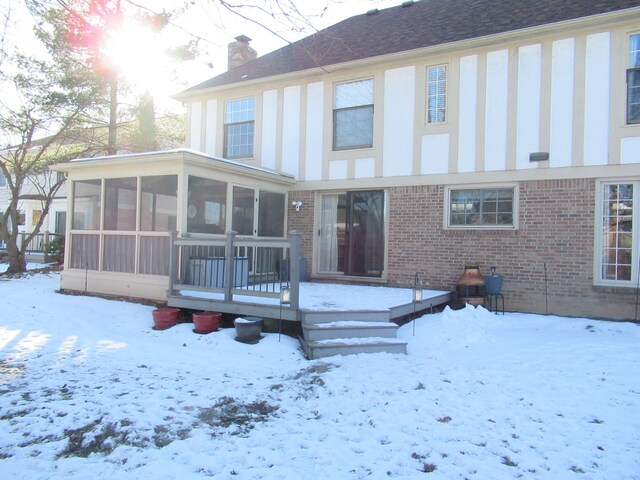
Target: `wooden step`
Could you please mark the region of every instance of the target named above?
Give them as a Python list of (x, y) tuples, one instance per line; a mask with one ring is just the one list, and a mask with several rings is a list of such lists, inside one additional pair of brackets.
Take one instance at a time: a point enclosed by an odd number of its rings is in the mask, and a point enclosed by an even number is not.
[(300, 341), (308, 359), (315, 359), (338, 355), (347, 355), (365, 353), (382, 353), (403, 354), (407, 354), (407, 343), (399, 340), (379, 337), (359, 338), (339, 338), (328, 340), (324, 340), (307, 342), (304, 338), (300, 337)]
[(315, 324), (341, 322), (350, 321), (379, 322), (386, 323), (390, 322), (390, 311), (386, 310), (379, 311), (364, 310), (360, 311), (345, 311), (341, 312), (333, 311), (303, 311), (301, 317), (302, 324)]
[(396, 338), (396, 334), (398, 326), (392, 323), (354, 321), (339, 321), (316, 324), (303, 324), (302, 326), (305, 339), (310, 342), (317, 341), (341, 338), (365, 338), (369, 337), (388, 338)]

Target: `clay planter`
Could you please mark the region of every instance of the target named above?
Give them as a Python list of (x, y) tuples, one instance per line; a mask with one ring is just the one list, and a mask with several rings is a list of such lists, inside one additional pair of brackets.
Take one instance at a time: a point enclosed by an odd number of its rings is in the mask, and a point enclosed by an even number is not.
[(254, 344), (260, 342), (263, 320), (258, 317), (241, 317), (234, 320), (234, 324), (236, 331), (236, 336), (235, 340), (244, 343)]
[(192, 317), (195, 328), (194, 329), (195, 333), (203, 334), (207, 334), (218, 330), (220, 325), (221, 319), (221, 314), (219, 313), (206, 311), (202, 312), (194, 313)]
[(180, 309), (176, 308), (168, 307), (163, 307), (152, 311), (153, 318), (154, 322), (153, 330), (162, 330), (167, 329), (177, 324), (179, 317), (180, 313)]

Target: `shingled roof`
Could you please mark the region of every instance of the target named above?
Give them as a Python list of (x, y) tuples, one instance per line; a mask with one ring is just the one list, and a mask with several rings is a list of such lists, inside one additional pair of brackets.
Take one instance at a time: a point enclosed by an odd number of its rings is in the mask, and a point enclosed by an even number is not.
[(640, 6), (640, 0), (514, 0), (422, 0), (413, 2), (409, 0), (396, 7), (373, 11), (347, 19), (315, 34), (251, 61), (184, 91), (180, 96), (210, 88), (331, 65), (455, 42), (611, 12)]

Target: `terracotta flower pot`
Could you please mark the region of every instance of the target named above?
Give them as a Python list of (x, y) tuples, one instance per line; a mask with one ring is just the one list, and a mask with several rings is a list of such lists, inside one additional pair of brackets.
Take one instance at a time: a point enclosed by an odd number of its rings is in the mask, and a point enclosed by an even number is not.
[(158, 330), (163, 330), (169, 328), (173, 326), (177, 323), (180, 313), (180, 309), (176, 308), (168, 307), (163, 307), (152, 311), (154, 325), (153, 329)]
[(202, 312), (194, 313), (192, 317), (194, 325), (194, 332), (201, 334), (207, 334), (218, 330), (220, 325), (221, 319), (221, 315), (220, 313), (204, 311), (206, 312)]

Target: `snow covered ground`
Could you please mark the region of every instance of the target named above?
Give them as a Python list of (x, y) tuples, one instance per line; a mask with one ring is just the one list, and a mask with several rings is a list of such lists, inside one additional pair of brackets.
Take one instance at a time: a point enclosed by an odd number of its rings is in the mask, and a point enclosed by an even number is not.
[(0, 476), (9, 479), (123, 479), (138, 478), (295, 479), (430, 478), (453, 479), (640, 479), (640, 327), (632, 324), (518, 314), (494, 315), (482, 309), (451, 310), (417, 319), (415, 337), (411, 323), (401, 328), (399, 336), (409, 342), (409, 355), (371, 354), (306, 361), (296, 340), (270, 333), (256, 346), (235, 342), (232, 328), (207, 335), (195, 335), (190, 324), (180, 324), (166, 331), (152, 331), (151, 307), (94, 298), (56, 294), (58, 274), (0, 281)]

